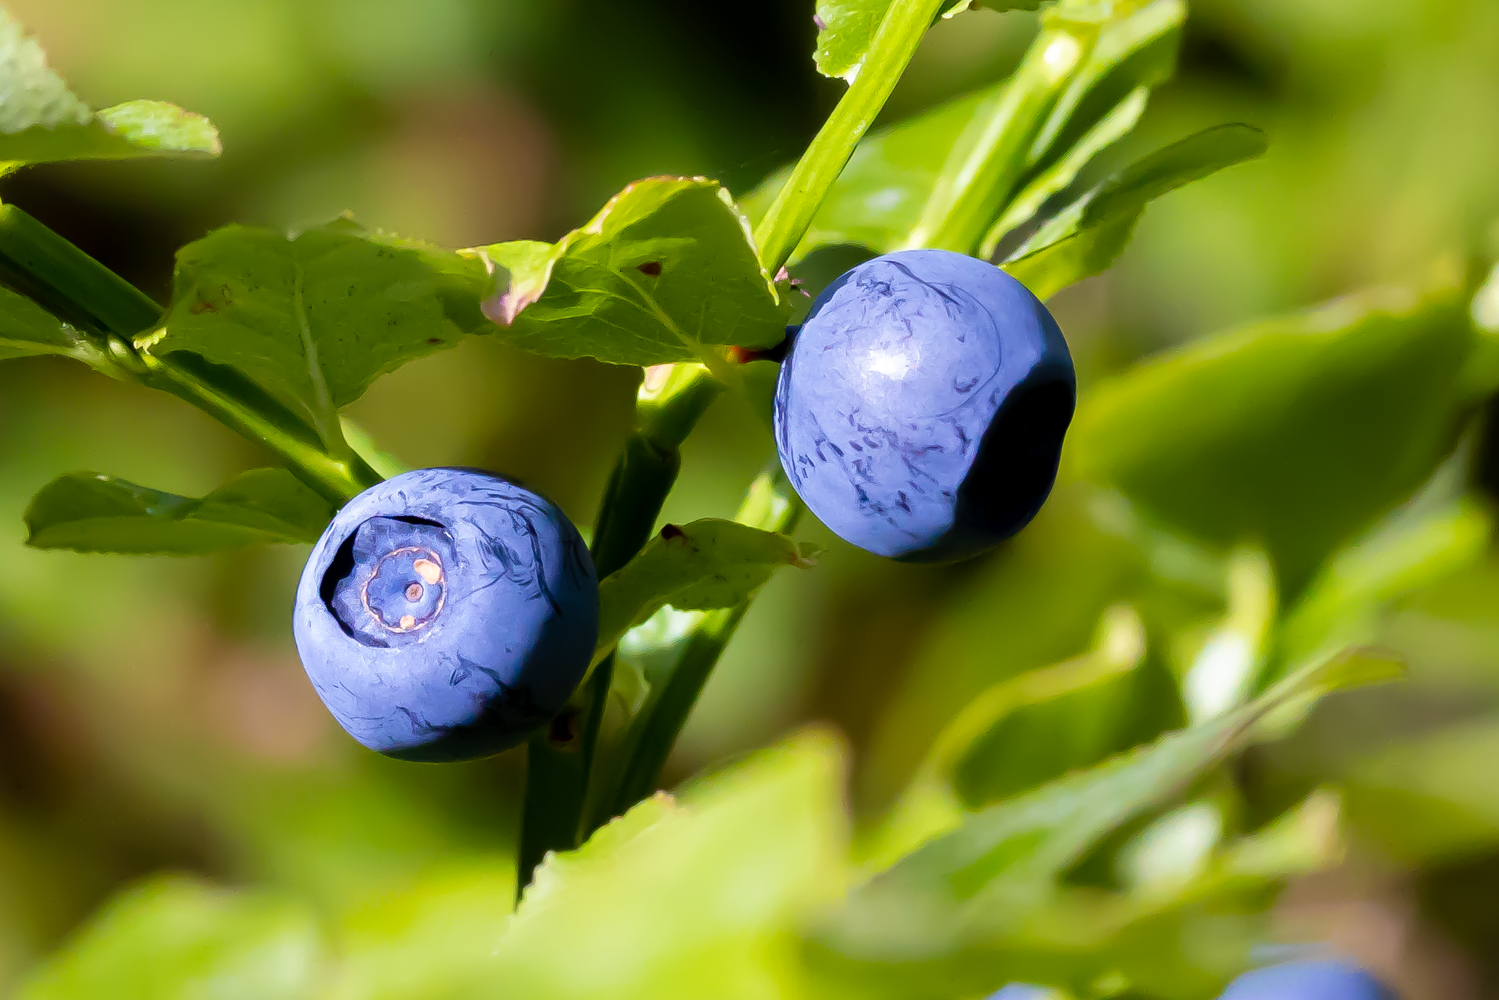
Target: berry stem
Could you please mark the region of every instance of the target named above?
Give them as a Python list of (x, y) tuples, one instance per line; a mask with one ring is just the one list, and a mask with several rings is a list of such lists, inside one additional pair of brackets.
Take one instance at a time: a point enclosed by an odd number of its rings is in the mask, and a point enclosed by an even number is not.
[[(707, 613), (690, 634), (677, 661), (663, 681), (653, 678), (653, 690), (621, 742), (626, 754), (613, 789), (605, 792), (585, 834), (654, 792), (667, 759), (711, 673), (749, 607), (748, 600), (735, 607)], [(752, 485), (735, 519), (740, 523), (767, 530), (790, 534), (805, 509), (779, 465), (759, 476)]]
[(100, 372), (173, 394), (206, 412), (232, 430), (274, 452), (300, 480), (338, 507), (381, 478), (362, 458), (351, 452), (347, 458), (336, 458), (276, 422), (274, 418), (169, 360), (138, 350), (133, 344), (138, 335), (161, 326), (165, 310), (147, 295), (18, 207), (0, 204), (0, 281), (29, 297), (61, 319), (80, 329), (98, 347), (97, 357), (85, 358)]
[(939, 14), (943, 0), (897, 0), (887, 11), (846, 92), (810, 144), (754, 233), (763, 265), (774, 275), (786, 264), (812, 222), (827, 193), (847, 163), (856, 146), (883, 107), (914, 54), (928, 26)]
[[(626, 564), (650, 538), (662, 506), (677, 477), (681, 464), (680, 445), (723, 387), (699, 365), (685, 364), (648, 368), (637, 396), (637, 429), (629, 439), (612, 473), (600, 508), (591, 548), (596, 570), (601, 579)], [(576, 848), (585, 835), (584, 814), (600, 725), (612, 681), (613, 655), (597, 665), (549, 731), (535, 735), (528, 743), (526, 788), (518, 858), (518, 891), (523, 889), (548, 851)]]
[[(942, 5), (942, 0), (896, 0), (886, 13), (849, 87), (810, 145), (753, 235), (768, 273), (778, 275), (810, 225), (825, 196), (888, 98)], [(633, 557), (648, 540), (680, 466), (680, 446), (723, 387), (702, 364), (681, 364), (648, 369), (637, 400), (637, 429), (615, 467), (600, 510), (593, 545), (596, 568), (601, 578)], [(527, 783), (518, 858), (518, 891), (523, 891), (547, 851), (574, 849), (597, 823), (584, 815), (599, 729), (613, 676), (613, 656), (602, 662), (571, 700), (551, 733), (534, 736), (528, 745)], [(664, 750), (653, 744), (652, 757), (667, 754), (699, 691), (745, 610), (731, 609), (705, 619), (703, 633), (673, 706), (660, 725)], [(654, 783), (660, 765), (640, 764)], [(619, 801), (605, 794), (601, 801)]]

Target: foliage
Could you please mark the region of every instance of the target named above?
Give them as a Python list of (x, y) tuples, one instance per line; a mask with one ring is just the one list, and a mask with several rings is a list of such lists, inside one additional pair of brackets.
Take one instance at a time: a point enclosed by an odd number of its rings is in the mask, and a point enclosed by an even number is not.
[[(533, 355), (645, 368), (631, 437), (606, 488), (592, 544), (603, 565), (601, 635), (592, 675), (558, 723), (534, 738), (518, 862), (425, 836), (415, 805), (448, 778), (392, 779), (384, 805), (444, 867), (411, 874), (398, 891), (316, 906), (326, 872), (293, 887), (235, 889), (159, 875), (121, 893), (28, 975), (20, 996), (555, 997), (982, 996), (1013, 980), (1045, 983), (1074, 996), (1207, 1000), (1273, 937), (1268, 912), (1286, 883), (1339, 864), (1355, 832), (1414, 864), (1499, 845), (1499, 817), (1483, 766), (1497, 742), (1492, 717), (1472, 718), (1262, 795), (1243, 763), (1273, 756), (1354, 689), (1399, 679), (1403, 657), (1378, 645), (1392, 610), (1481, 571), (1493, 517), (1469, 490), (1467, 428), (1499, 387), (1499, 357), (1478, 283), (1445, 261), (1424, 284), (1368, 291), (1171, 348), (1085, 385), (1056, 498), (1009, 552), (972, 571), (893, 702), (911, 759), (890, 764), (901, 786), (878, 818), (856, 815), (845, 801), (848, 749), (842, 738), (811, 728), (665, 794), (662, 768), (710, 674), (758, 594), (807, 575), (819, 547), (792, 539), (801, 507), (774, 473), (756, 479), (736, 521), (703, 518), (656, 529), (695, 423), (724, 388), (760, 409), (802, 278), (823, 258), (935, 245), (988, 258), (1046, 299), (1113, 266), (1155, 198), (1265, 152), (1266, 135), (1247, 124), (1217, 124), (1138, 152), (1153, 92), (1171, 76), (1187, 10), (1181, 0), (1054, 0), (1036, 15), (1037, 35), (1008, 79), (863, 136), (929, 22), (975, 15), (951, 0), (828, 0), (817, 5), (816, 69), (850, 88), (804, 157), (737, 201), (719, 181), (690, 176), (636, 180), (556, 243), (522, 240), (451, 250), (339, 220), (293, 233), (231, 224), (181, 248), (165, 310), (12, 205), (0, 225), (0, 360), (57, 356), (193, 403), (273, 459), (196, 498), (90, 472), (56, 477), (35, 494), (24, 516), (32, 548), (182, 556), (317, 539), (338, 504), (400, 465), (347, 415), (379, 378), (478, 336)], [(208, 120), (155, 101), (91, 112), (47, 66), (38, 44), (0, 14), (0, 174), (36, 162), (219, 152)], [(316, 821), (271, 788), (258, 803), (219, 789), (220, 809), (291, 825)], [(447, 386), (432, 382), (395, 418), (435, 435)], [(348, 802), (326, 789), (310, 796), (336, 815)], [(329, 857), (285, 863), (320, 873)]]

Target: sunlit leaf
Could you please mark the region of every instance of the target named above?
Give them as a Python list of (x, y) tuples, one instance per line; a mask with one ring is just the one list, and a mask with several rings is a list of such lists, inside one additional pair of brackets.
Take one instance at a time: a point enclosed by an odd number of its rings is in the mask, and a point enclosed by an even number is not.
[(579, 850), (552, 856), (539, 870), (510, 927), (496, 943), (493, 969), (466, 997), (607, 998), (611, 1000), (698, 1000), (706, 996), (740, 999), (793, 994), (801, 973), (795, 942), (786, 932), (836, 900), (846, 885), (846, 821), (842, 804), (841, 747), (827, 736), (814, 733), (801, 736), (697, 782), (676, 800), (663, 795), (648, 799), (600, 830)]
[[(229, 225), (181, 249), (178, 254), (172, 306), (163, 329), (143, 337), (138, 346), (158, 357), (184, 353), (237, 372), (329, 442), (339, 439), (337, 409), (357, 399), (375, 378), (414, 359), (452, 345), (464, 334), (492, 329), (478, 309), (488, 281), (481, 263), (428, 245), (361, 228), (345, 219), (290, 237), (270, 229)], [(410, 415), (412, 420), (426, 420), (423, 410)]]
[(316, 541), (334, 513), (328, 502), (280, 468), (247, 471), (199, 500), (151, 489), (108, 476), (76, 472), (53, 481), (36, 494), (25, 514), (29, 545), (39, 548), (62, 548), (88, 552), (193, 555), (267, 542), (309, 543)]
[(166, 155), (217, 156), (221, 149), (218, 133), (208, 119), (161, 101), (133, 101), (96, 112), (90, 110), (47, 65), (45, 54), (10, 13), (0, 8), (0, 121), (0, 175), (25, 164), (84, 159), (119, 159)]
[(737, 345), (754, 349), (774, 347), (784, 338), (786, 310), (758, 258), (747, 223), (723, 188), (707, 178), (659, 178), (636, 181), (617, 195), (588, 224), (553, 244), (524, 241), (465, 250), (493, 270), (495, 291), (484, 301), (484, 311), (499, 327), (499, 338), (526, 351), (561, 358), (593, 357), (608, 363), (642, 365), (699, 360), (714, 364), (713, 345)]
[(749, 598), (781, 565), (808, 566), (815, 549), (778, 533), (765, 531), (727, 520), (703, 519), (682, 526), (667, 525), (632, 561), (600, 582), (600, 627), (596, 659), (609, 652), (628, 629), (644, 623), (666, 604), (683, 611), (732, 607)]
[[(881, 21), (896, 0), (818, 0), (815, 17), (819, 32), (815, 60), (818, 71), (825, 76), (853, 80), (862, 66)], [(983, 8), (999, 11), (1019, 9), (1035, 10), (1043, 0), (983, 0)], [(950, 17), (979, 4), (972, 0), (944, 0), (940, 16)]]
[(27, 298), (0, 286), (0, 359), (49, 354), (68, 356), (92, 355), (93, 350), (84, 337), (74, 328), (59, 320)]
[(326, 955), (314, 915), (305, 907), (273, 895), (216, 888), (183, 878), (155, 880), (116, 897), (28, 979), (17, 994), (18, 1000), (76, 1000), (87, 997), (109, 997), (121, 1000), (262, 1000), (268, 996), (294, 1000), (316, 996)]

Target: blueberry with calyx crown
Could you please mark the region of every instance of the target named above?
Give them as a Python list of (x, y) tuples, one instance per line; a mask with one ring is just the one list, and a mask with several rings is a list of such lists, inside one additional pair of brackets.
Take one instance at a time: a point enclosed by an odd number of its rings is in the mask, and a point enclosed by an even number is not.
[(1075, 375), (1067, 345), (1047, 308), (1017, 281), (986, 262), (948, 251), (914, 250), (887, 254), (851, 269), (820, 294), (793, 341), (778, 380), (774, 413), (776, 441), (783, 468), (808, 508), (842, 539), (874, 553), (908, 561), (947, 561), (976, 555), (1018, 532), (1039, 511), (1055, 480), (1063, 439), (1075, 404)]
[(294, 619), (296, 645), (313, 687), (343, 728), (368, 748), (406, 760), (445, 761), (487, 756), (516, 745), (561, 709), (586, 672), (598, 634), (598, 585), (592, 560), (574, 525), (548, 500), (514, 482), (477, 470), (434, 467), (402, 474), (362, 492), (339, 512), (312, 551), (299, 582)]

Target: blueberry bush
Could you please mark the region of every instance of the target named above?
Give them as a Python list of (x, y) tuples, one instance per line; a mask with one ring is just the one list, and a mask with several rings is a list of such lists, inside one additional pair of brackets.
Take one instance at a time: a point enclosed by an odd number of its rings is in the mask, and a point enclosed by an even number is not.
[[(208, 771), (170, 754), (139, 765), (167, 800), (204, 802), (249, 864), (150, 856), (77, 927), (62, 918), (13, 974), (24, 1000), (82, 997), (1057, 997), (1065, 1000), (1387, 996), (1335, 931), (1282, 919), (1298, 893), (1370, 866), (1432, 872), (1499, 852), (1491, 653), (1480, 605), (1495, 595), (1487, 402), (1499, 389), (1499, 277), (1481, 234), (1390, 282), (1108, 366), (1058, 307), (1120, 261), (1151, 203), (1273, 151), (1264, 129), (1234, 121), (1175, 123), (1149, 114), (1183, 54), (1184, 0), (818, 0), (812, 61), (834, 98), (804, 149), (766, 157), (743, 190), (685, 171), (635, 179), (556, 237), (446, 247), (348, 215), (304, 227), (223, 224), (180, 245), (163, 302), (8, 200), (0, 208), (0, 359), (16, 371), (93, 370), (77, 392), (157, 392), (178, 421), (195, 410), (243, 440), (218, 485), (181, 494), (51, 458), (44, 424), (19, 423), (4, 454), (28, 454), (25, 544), (24, 573), (77, 576), (74, 624), (110, 650), (153, 648), (152, 595), (105, 554), (180, 557), (168, 566), (220, 566), (231, 608), (268, 599), (317, 696), (352, 738), (346, 770), (318, 779)], [(832, 572), (867, 577), (879, 617), (918, 619), (923, 645), (898, 677), (874, 637), (838, 648), (839, 684), (883, 700), (882, 737), (810, 724), (686, 775), (675, 754), (738, 631), (784, 582)], [(190, 160), (173, 178), (235, 168), (234, 133), (174, 104), (143, 99), (95, 111), (75, 95), (16, 17), (0, 11), (0, 176), (138, 167), (87, 161)], [(613, 451), (595, 501), (537, 491), (522, 470), (450, 462), (451, 397), (519, 392), (432, 366), (478, 342), (583, 379), (631, 373), (633, 420), (547, 440), (562, 464)], [(886, 108), (926, 38), (983, 18), (1031, 26), (1003, 79), (907, 114)], [(1422, 640), (1443, 627), (1470, 636), (1467, 680), (1443, 684), (1420, 672)], [(696, 460), (765, 467), (739, 480), (737, 512), (686, 492)], [(155, 736), (130, 731), (133, 698), (170, 698), (145, 680), (118, 706), (121, 756), (147, 755)], [(742, 455), (692, 451), (709, 420), (733, 420)], [(1383, 731), (1392, 718), (1408, 728), (1395, 743), (1338, 743), (1342, 731)], [(797, 642), (807, 618), (782, 601), (767, 626)], [(587, 410), (590, 388), (549, 383), (561, 409)], [(1233, 237), (1231, 221), (1208, 218), (1194, 234), (1204, 247)], [(372, 406), (385, 377), (411, 379), (407, 394)], [(360, 13), (348, 4), (331, 37), (355, 37)]]

